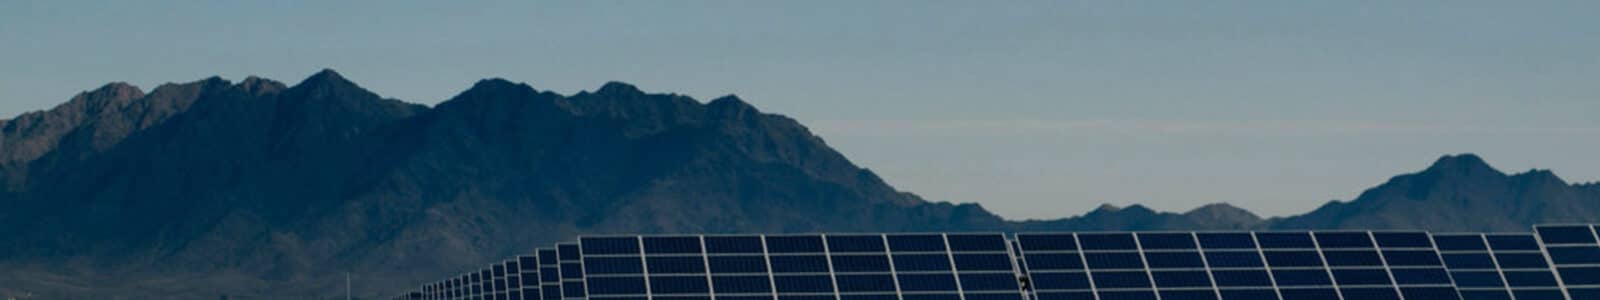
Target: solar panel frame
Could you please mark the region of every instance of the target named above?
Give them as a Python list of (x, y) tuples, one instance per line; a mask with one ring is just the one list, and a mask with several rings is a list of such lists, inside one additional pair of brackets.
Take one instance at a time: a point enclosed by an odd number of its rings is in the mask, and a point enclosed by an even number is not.
[[(1515, 297), (1520, 300), (1600, 294), (1600, 227), (1589, 225), (1537, 225), (1533, 233), (1434, 233), (1418, 231), (1366, 231), (1344, 230), (1243, 232), (1125, 232), (1019, 233), (1009, 239), (1003, 234), (971, 233), (715, 235), (627, 236), (620, 248), (609, 249), (591, 239), (557, 244), (548, 257), (533, 253), (445, 279), (415, 286), (395, 298), (442, 299), (485, 299), (712, 300), (938, 300), (1055, 300), (1073, 297), (1191, 299), (1251, 299), (1341, 297), (1405, 299)], [(597, 280), (634, 275), (645, 288), (628, 295), (604, 294)], [(607, 271), (606, 258), (637, 257), (622, 264), (638, 267)], [(546, 298), (548, 284), (560, 298)], [(622, 252), (637, 249), (637, 255), (613, 256)], [(548, 267), (556, 282), (546, 283)], [(546, 257), (557, 258), (553, 264), (545, 264)]]
[[(1541, 246), (1546, 259), (1554, 273), (1557, 284), (1567, 298), (1576, 299), (1572, 290), (1586, 291), (1592, 289), (1600, 289), (1600, 225), (1590, 224), (1552, 224), (1535, 226), (1535, 237)], [(1580, 292), (1579, 296), (1587, 296), (1588, 292)]]

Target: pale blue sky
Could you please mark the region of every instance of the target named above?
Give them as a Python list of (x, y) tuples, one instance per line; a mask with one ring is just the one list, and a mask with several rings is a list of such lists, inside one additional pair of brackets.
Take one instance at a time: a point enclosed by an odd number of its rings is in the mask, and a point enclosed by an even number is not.
[(1600, 20), (1600, 1), (802, 1), (516, 1), (494, 2), (416, 1), (162, 1), (4, 1), (0, 11), (0, 118), (50, 107), (78, 92), (115, 80), (145, 86), (217, 75), (236, 80), (252, 74), (292, 83), (322, 68), (333, 68), (381, 95), (434, 105), (485, 77), (501, 77), (564, 93), (596, 88), (610, 79), (633, 83), (648, 91), (685, 93), (703, 100), (734, 93), (763, 109), (799, 119), (860, 165), (875, 170), (896, 186), (934, 200), (980, 203), (1011, 219), (1074, 216), (1103, 203), (1143, 203), (1162, 210), (1186, 210), (1209, 202), (1230, 202), (1270, 216), (1303, 212), (1331, 199), (1347, 199), (1393, 175), (1420, 169), (1442, 154), (1475, 151), (1503, 170), (1552, 169), (1570, 181), (1600, 181)]

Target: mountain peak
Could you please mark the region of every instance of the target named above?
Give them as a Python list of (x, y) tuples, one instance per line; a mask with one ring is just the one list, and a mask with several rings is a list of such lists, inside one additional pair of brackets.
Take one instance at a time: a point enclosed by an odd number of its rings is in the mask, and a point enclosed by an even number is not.
[(1252, 223), (1261, 221), (1259, 216), (1247, 210), (1232, 205), (1227, 203), (1214, 203), (1207, 204), (1184, 213), (1187, 216), (1197, 218), (1205, 218), (1209, 220), (1234, 220), (1238, 223)]
[(255, 76), (249, 76), (237, 84), (238, 87), (251, 94), (258, 95), (277, 92), (287, 88), (282, 82), (280, 82)]
[(120, 82), (112, 82), (102, 86), (92, 91), (85, 92), (89, 94), (110, 96), (117, 98), (134, 98), (141, 97), (144, 93), (141, 89), (128, 83), (118, 81)]
[(324, 69), (307, 78), (295, 86), (298, 87), (333, 87), (346, 88), (351, 87), (360, 88), (355, 84), (337, 72), (331, 69)]
[(1454, 155), (1446, 155), (1439, 158), (1424, 172), (1452, 174), (1479, 174), (1480, 172), (1499, 173), (1485, 161), (1477, 155), (1469, 153), (1463, 153)]
[(595, 92), (596, 94), (609, 95), (630, 95), (643, 94), (643, 92), (633, 85), (627, 83), (615, 81), (611, 81), (606, 83)]
[(495, 91), (513, 89), (531, 89), (531, 87), (525, 84), (513, 82), (502, 78), (489, 78), (480, 80), (473, 85), (468, 91)]

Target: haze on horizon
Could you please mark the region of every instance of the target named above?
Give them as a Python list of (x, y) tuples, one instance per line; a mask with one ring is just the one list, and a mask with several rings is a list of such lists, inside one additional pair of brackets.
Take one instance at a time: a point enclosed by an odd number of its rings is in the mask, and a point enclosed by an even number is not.
[(689, 94), (703, 101), (734, 93), (765, 111), (797, 118), (858, 164), (874, 170), (896, 187), (938, 201), (977, 202), (1008, 218), (1053, 218), (1080, 214), (1102, 203), (1147, 205), (1160, 210), (1185, 210), (1210, 202), (1228, 202), (1268, 216), (1302, 213), (1332, 199), (1348, 199), (1393, 175), (1419, 170), (1442, 154), (1475, 152), (1504, 172), (1550, 168), (1569, 182), (1600, 181), (1600, 38), (1599, 3), (1575, 1), (1520, 3), (1487, 1), (1294, 3), (1121, 1), (1112, 3), (1041, 1), (994, 3), (926, 1), (763, 3), (733, 1), (649, 2), (288, 2), (248, 3), (156, 2), (0, 2), (0, 119), (57, 105), (79, 91), (123, 80), (148, 90), (162, 82), (195, 80), (216, 74), (236, 81), (253, 74), (292, 83), (322, 68), (333, 68), (376, 93), (413, 102), (435, 105), (485, 77), (501, 77), (568, 94), (616, 80), (632, 83), (647, 91)]

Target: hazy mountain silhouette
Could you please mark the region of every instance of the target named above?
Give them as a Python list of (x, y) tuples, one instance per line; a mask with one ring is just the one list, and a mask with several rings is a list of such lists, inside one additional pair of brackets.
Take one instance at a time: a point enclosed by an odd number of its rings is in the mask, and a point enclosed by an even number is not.
[(1509, 176), (1493, 168), (1475, 154), (1445, 155), (1422, 172), (1393, 177), (1387, 182), (1364, 192), (1355, 200), (1348, 202), (1331, 202), (1307, 214), (1273, 221), (1272, 226), (1278, 228), (1410, 228), (1446, 231), (1528, 231), (1530, 223), (1593, 222), (1600, 219), (1600, 188), (1593, 184), (1577, 185), (1567, 183), (1548, 170), (1534, 170)]
[[(1226, 204), (1213, 204), (1183, 214), (1158, 212), (1142, 206), (1105, 206), (1081, 216), (1055, 220), (1007, 221), (974, 204), (931, 202), (891, 187), (870, 171), (856, 166), (792, 118), (761, 112), (734, 95), (703, 103), (681, 95), (646, 93), (628, 84), (611, 82), (592, 92), (561, 95), (500, 79), (489, 79), (432, 108), (383, 98), (326, 69), (291, 87), (255, 76), (236, 83), (217, 78), (158, 87), (147, 94), (120, 82), (82, 93), (50, 111), (27, 113), (0, 124), (0, 245), (0, 269), (0, 280), (49, 295), (102, 298), (112, 295), (140, 298), (214, 298), (219, 294), (306, 297), (339, 295), (344, 271), (355, 272), (365, 293), (384, 292), (516, 254), (581, 233), (644, 232), (973, 231), (1318, 228), (1358, 227), (1523, 230), (1537, 222), (1591, 220), (1600, 215), (1600, 189), (1593, 185), (1567, 185), (1544, 170), (1507, 177), (1470, 155), (1447, 157), (1423, 173), (1400, 176), (1348, 203), (1332, 203), (1308, 215), (1268, 220)], [(1061, 206), (1086, 205), (1066, 198)]]

